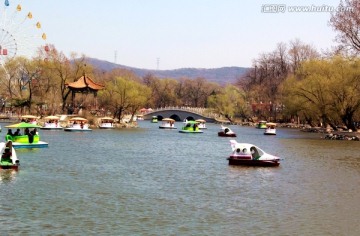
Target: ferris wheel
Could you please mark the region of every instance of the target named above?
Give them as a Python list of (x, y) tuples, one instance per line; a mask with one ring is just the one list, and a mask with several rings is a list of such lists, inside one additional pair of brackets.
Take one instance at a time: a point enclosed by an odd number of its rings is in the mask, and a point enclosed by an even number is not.
[(36, 20), (31, 11), (27, 7), (23, 7), (20, 0), (5, 0), (2, 6), (0, 5), (2, 11), (0, 13), (0, 64), (4, 65), (7, 61), (12, 59), (17, 56), (22, 56), (30, 59), (36, 55), (41, 50), (47, 51), (48, 47), (46, 44), (46, 34), (42, 31), (41, 22)]

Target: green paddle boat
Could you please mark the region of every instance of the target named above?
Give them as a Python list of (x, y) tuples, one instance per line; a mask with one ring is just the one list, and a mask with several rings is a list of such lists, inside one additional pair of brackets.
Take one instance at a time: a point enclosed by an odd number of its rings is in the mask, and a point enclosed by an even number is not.
[[(12, 144), (14, 148), (39, 148), (48, 147), (48, 143), (43, 141), (40, 141), (40, 136), (37, 131), (37, 129), (41, 127), (37, 125), (29, 123), (23, 122), (19, 123), (6, 126), (7, 129), (8, 127), (8, 132), (4, 139), (7, 141), (12, 141)], [(15, 133), (12, 133), (12, 129), (17, 130)]]
[(181, 130), (178, 131), (181, 133), (203, 133), (203, 131), (199, 129), (199, 123), (200, 122), (196, 121), (190, 120), (192, 121), (185, 121), (183, 126)]

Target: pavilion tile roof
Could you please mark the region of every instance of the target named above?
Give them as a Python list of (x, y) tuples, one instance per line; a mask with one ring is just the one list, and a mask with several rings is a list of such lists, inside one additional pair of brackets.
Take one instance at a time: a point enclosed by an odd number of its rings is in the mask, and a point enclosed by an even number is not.
[(104, 89), (105, 86), (94, 82), (91, 78), (85, 75), (84, 75), (77, 80), (77, 81), (69, 83), (67, 83), (67, 86), (71, 89), (84, 89), (89, 88), (93, 90), (99, 90)]

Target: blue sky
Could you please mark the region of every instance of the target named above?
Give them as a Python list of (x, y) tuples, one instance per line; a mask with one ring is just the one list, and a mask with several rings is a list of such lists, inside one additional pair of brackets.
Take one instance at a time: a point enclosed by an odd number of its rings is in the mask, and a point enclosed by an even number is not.
[(279, 42), (288, 42), (297, 38), (304, 42), (312, 45), (319, 50), (329, 48), (334, 44), (335, 33), (328, 24), (330, 13), (326, 12), (303, 12), (263, 13), (261, 8), (267, 4), (286, 4), (286, 6), (338, 6), (340, 0), (316, 0), (288, 1), (284, 0), (272, 1), (250, 0), (101, 0), (30, 0), (16, 1), (9, 0), (11, 6), (20, 3), (24, 11), (31, 11), (34, 17), (42, 23), (42, 30), (47, 34), (47, 43), (54, 44), (57, 49), (63, 52), (68, 56), (72, 52), (133, 67), (151, 69), (173, 69), (189, 67), (198, 68), (215, 68), (229, 66), (239, 66), (248, 67), (252, 65), (252, 61), (262, 53), (273, 51)]

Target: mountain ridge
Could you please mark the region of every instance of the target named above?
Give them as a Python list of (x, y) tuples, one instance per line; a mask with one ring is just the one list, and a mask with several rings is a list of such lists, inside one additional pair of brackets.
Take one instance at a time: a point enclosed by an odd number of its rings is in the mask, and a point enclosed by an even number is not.
[(234, 66), (215, 68), (182, 68), (170, 70), (156, 70), (136, 68), (114, 63), (107, 61), (88, 57), (85, 59), (86, 63), (93, 65), (96, 68), (105, 72), (120, 68), (121, 69), (126, 69), (134, 72), (137, 76), (142, 77), (151, 74), (156, 77), (161, 78), (171, 78), (175, 79), (186, 78), (192, 79), (199, 78), (203, 78), (211, 82), (215, 82), (222, 85), (235, 83), (238, 79), (246, 73), (250, 68), (244, 67), (238, 67)]

